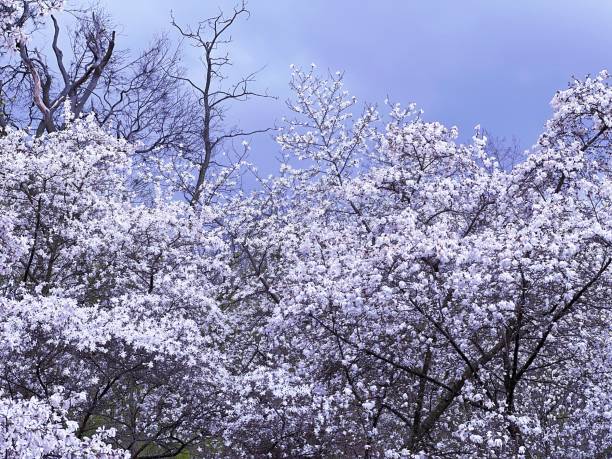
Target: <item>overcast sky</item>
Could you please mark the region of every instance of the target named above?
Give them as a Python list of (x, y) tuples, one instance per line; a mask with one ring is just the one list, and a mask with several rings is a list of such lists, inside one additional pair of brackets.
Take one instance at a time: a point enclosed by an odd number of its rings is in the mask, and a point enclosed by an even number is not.
[[(232, 113), (232, 121), (248, 128), (273, 125), (284, 113), (284, 101), (288, 95), (289, 63), (306, 66), (313, 62), (321, 69), (345, 70), (347, 88), (362, 101), (382, 103), (385, 98), (404, 103), (415, 102), (424, 110), (426, 118), (458, 126), (466, 138), (470, 138), (474, 125), (480, 124), (496, 136), (518, 138), (522, 147), (527, 148), (535, 142), (543, 124), (550, 114), (549, 102), (555, 91), (564, 88), (572, 76), (582, 77), (612, 66), (612, 0), (558, 1), (374, 0), (250, 0), (251, 16), (234, 27), (230, 52), (236, 62), (234, 71), (246, 73), (265, 66), (258, 78), (258, 87), (278, 96), (279, 100), (239, 105)], [(234, 2), (216, 0), (101, 0), (122, 27), (119, 46), (138, 50), (156, 33), (170, 31), (169, 16), (171, 8), (179, 22), (192, 23), (215, 14), (219, 8), (230, 9)], [(265, 139), (254, 142), (252, 160), (269, 173), (277, 152), (273, 143)], [(197, 59), (189, 53), (186, 59), (196, 73)]]

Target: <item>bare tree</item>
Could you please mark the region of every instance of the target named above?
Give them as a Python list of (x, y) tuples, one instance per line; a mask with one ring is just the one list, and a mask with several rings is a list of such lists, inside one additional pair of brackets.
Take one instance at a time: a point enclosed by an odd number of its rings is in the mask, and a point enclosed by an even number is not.
[(17, 43), (22, 65), (29, 75), (33, 102), (40, 113), (41, 118), (36, 131), (37, 135), (57, 130), (57, 119), (58, 108), (62, 107), (65, 101), (69, 101), (72, 114), (77, 117), (83, 113), (103, 74), (111, 62), (115, 45), (115, 32), (111, 30), (108, 18), (102, 12), (92, 11), (87, 15), (79, 16), (72, 48), (73, 61), (70, 65), (65, 62), (64, 53), (58, 43), (60, 28), (56, 17), (52, 16), (54, 31), (52, 41), (52, 47), (55, 64), (61, 78), (59, 88), (54, 85), (54, 70), (39, 49), (29, 50), (25, 43)]
[(118, 136), (133, 142), (141, 142), (137, 152), (144, 154), (154, 150), (186, 142), (183, 133), (189, 130), (185, 108), (191, 105), (190, 101), (179, 102), (188, 97), (182, 83), (170, 74), (179, 73), (180, 54), (165, 36), (157, 37), (144, 51), (135, 56), (129, 50), (117, 48), (117, 38), (112, 20), (103, 9), (91, 8), (81, 11), (71, 11), (75, 25), (67, 40), (68, 44), (62, 43), (60, 18), (51, 15), (53, 32), (49, 41), (30, 46), (19, 42), (17, 59), (5, 55), (0, 70), (0, 92), (3, 101), (11, 101), (11, 104), (3, 104), (0, 111), (5, 124), (21, 128), (34, 125), (38, 136), (61, 128), (62, 107), (67, 100), (74, 117), (88, 113), (93, 113), (102, 125), (111, 126)]
[(204, 67), (203, 76), (200, 83), (184, 75), (176, 75), (176, 78), (187, 83), (196, 94), (203, 113), (201, 131), (203, 143), (203, 151), (194, 163), (197, 169), (195, 185), (186, 193), (192, 206), (200, 201), (202, 190), (216, 152), (223, 142), (231, 139), (268, 131), (270, 129), (259, 129), (248, 131), (237, 129), (223, 130), (224, 115), (230, 104), (236, 101), (245, 101), (252, 97), (271, 97), (266, 93), (262, 93), (252, 90), (251, 86), (257, 72), (253, 72), (225, 86), (221, 83), (227, 78), (224, 72), (232, 64), (228, 52), (221, 51), (223, 47), (231, 42), (229, 31), (239, 17), (248, 17), (250, 14), (244, 1), (237, 5), (229, 15), (219, 12), (219, 14), (197, 23), (196, 27), (180, 26), (172, 16), (172, 24), (185, 39), (194, 47), (202, 50), (201, 61)]

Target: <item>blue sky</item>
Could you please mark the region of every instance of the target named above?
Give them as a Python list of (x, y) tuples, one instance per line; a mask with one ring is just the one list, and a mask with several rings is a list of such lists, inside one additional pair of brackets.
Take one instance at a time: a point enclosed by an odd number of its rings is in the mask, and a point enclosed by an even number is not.
[[(273, 125), (285, 112), (284, 101), (288, 96), (289, 63), (306, 66), (315, 61), (320, 69), (345, 70), (347, 88), (362, 101), (382, 103), (385, 98), (404, 103), (415, 102), (425, 111), (425, 118), (459, 126), (464, 138), (469, 138), (475, 125), (480, 124), (494, 135), (501, 137), (517, 137), (522, 147), (527, 148), (535, 142), (543, 124), (550, 114), (549, 102), (555, 91), (564, 88), (572, 76), (582, 77), (612, 66), (612, 2), (607, 0), (555, 1), (501, 1), (315, 0), (250, 0), (251, 17), (234, 28), (230, 51), (235, 63), (233, 71), (239, 74), (265, 67), (258, 77), (258, 87), (279, 97), (278, 101), (255, 101), (237, 106), (231, 113), (232, 122), (250, 128)], [(138, 50), (155, 34), (170, 30), (169, 13), (172, 8), (179, 23), (191, 23), (215, 14), (219, 7), (229, 9), (234, 2), (213, 0), (101, 0), (121, 26), (120, 46)], [(267, 172), (272, 172), (277, 149), (267, 138), (254, 141), (251, 160)], [(186, 62), (197, 75), (197, 56), (189, 51)]]

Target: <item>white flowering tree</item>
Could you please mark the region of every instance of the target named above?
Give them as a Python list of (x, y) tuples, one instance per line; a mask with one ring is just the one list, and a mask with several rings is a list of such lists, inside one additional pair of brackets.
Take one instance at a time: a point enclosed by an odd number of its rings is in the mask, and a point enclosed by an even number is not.
[(10, 132), (0, 140), (0, 201), (4, 211), (0, 313), (1, 360), (0, 382), (5, 394), (22, 399), (51, 400), (59, 395), (74, 402), (66, 414), (79, 425), (75, 434), (80, 438), (94, 434), (99, 426), (115, 429), (117, 435), (111, 440), (137, 457), (158, 454), (174, 455), (214, 433), (225, 402), (218, 394), (224, 392), (230, 377), (225, 375), (225, 355), (221, 349), (229, 332), (218, 305), (223, 293), (223, 279), (227, 274), (225, 242), (212, 226), (215, 211), (205, 208), (195, 209), (161, 196), (146, 207), (129, 188), (131, 175), (128, 144), (104, 134), (91, 118), (73, 122), (69, 128), (45, 137), (31, 139), (21, 132)]
[(348, 112), (355, 101), (344, 92), (339, 74), (323, 81), (312, 72), (295, 72), (292, 84), (298, 98), (291, 105), (297, 116), (278, 139), (283, 149), (305, 164), (299, 168), (290, 159), (283, 167), (284, 175), (268, 185), (270, 190), (247, 206), (259, 209), (237, 225), (252, 276), (244, 291), (249, 317), (257, 316), (265, 324), (255, 329), (251, 381), (238, 408), (250, 410), (237, 428), (252, 430), (254, 425), (267, 426), (268, 436), (246, 437), (245, 447), (251, 452), (290, 455), (390, 457), (606, 457), (611, 451), (610, 309), (612, 248), (611, 165), (612, 92), (606, 74), (576, 82), (553, 98), (554, 115), (533, 151), (513, 171), (505, 172), (485, 152), (486, 140), (477, 132), (471, 145), (457, 144), (457, 129), (423, 121), (421, 112), (394, 106), (383, 130), (374, 129), (378, 114), (370, 107), (356, 120)]

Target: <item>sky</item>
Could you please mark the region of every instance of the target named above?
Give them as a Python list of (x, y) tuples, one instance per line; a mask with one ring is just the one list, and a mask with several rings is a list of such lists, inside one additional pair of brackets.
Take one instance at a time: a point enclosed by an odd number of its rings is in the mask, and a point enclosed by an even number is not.
[[(289, 95), (290, 64), (306, 67), (313, 63), (323, 70), (344, 70), (346, 88), (361, 101), (382, 105), (385, 98), (402, 103), (414, 102), (424, 110), (426, 119), (458, 126), (463, 139), (469, 139), (478, 123), (495, 137), (516, 138), (523, 149), (533, 145), (551, 111), (549, 103), (556, 90), (565, 88), (573, 75), (580, 78), (607, 68), (612, 71), (612, 0), (553, 1), (429, 0), (252, 0), (247, 4), (251, 14), (248, 20), (240, 20), (233, 29), (229, 52), (234, 61), (233, 74), (246, 74), (261, 68), (255, 88), (277, 96), (277, 100), (254, 101), (235, 106), (230, 113), (231, 122), (247, 129), (274, 126), (286, 112), (285, 102)], [(119, 24), (119, 46), (138, 51), (156, 34), (172, 31), (169, 23), (171, 9), (180, 24), (193, 24), (217, 13), (219, 8), (229, 11), (234, 2), (221, 0), (100, 0)], [(278, 148), (266, 134), (252, 143), (251, 161), (268, 174), (274, 170)], [(200, 68), (195, 50), (187, 50), (185, 63), (196, 78)]]

